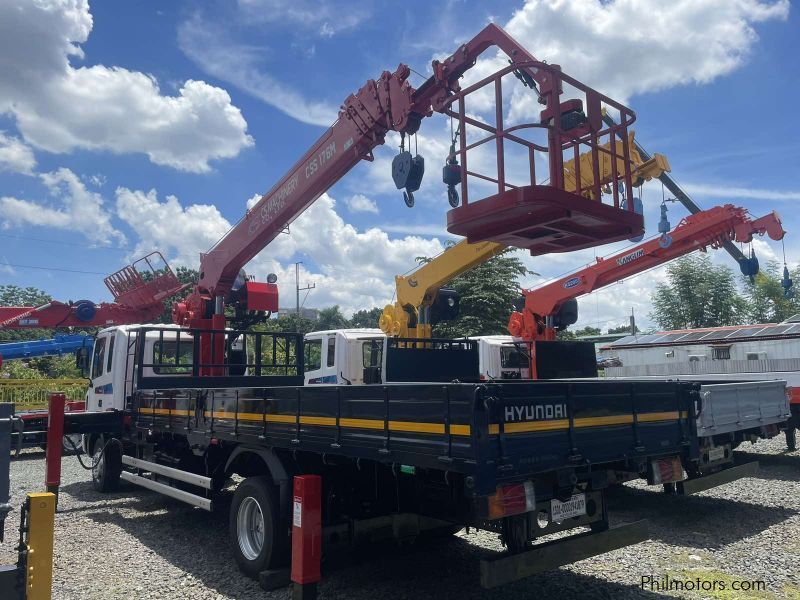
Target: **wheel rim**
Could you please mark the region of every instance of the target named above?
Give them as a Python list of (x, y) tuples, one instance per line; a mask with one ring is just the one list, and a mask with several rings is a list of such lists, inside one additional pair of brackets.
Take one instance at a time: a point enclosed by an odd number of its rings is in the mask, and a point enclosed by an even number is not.
[(262, 551), (264, 544), (264, 519), (261, 507), (254, 497), (247, 497), (242, 502), (239, 507), (237, 515), (237, 534), (239, 546), (242, 553), (247, 560), (256, 560)]
[[(76, 449), (80, 452), (81, 446), (81, 434), (67, 434), (62, 441), (62, 446), (64, 450), (68, 452), (72, 452)], [(75, 449), (67, 440), (67, 439), (71, 440), (75, 446)]]
[(103, 467), (104, 462), (105, 458), (100, 444), (97, 444), (95, 451), (92, 458), (93, 462), (92, 475), (95, 480), (100, 481), (102, 477)]

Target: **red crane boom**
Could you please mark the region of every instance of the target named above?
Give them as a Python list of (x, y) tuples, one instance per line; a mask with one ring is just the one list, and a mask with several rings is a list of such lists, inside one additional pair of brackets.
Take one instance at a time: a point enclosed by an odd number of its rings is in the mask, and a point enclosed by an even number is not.
[(154, 252), (105, 278), (104, 282), (114, 297), (114, 302), (95, 303), (87, 300), (65, 302), (53, 301), (41, 306), (0, 307), (0, 329), (79, 327), (105, 327), (113, 325), (140, 323), (152, 321), (163, 312), (165, 300), (187, 287), (178, 280), (160, 253)]
[(651, 239), (638, 246), (608, 258), (597, 258), (597, 263), (536, 289), (523, 290), (524, 306), (521, 311), (512, 313), (509, 322), (508, 329), (511, 334), (528, 342), (555, 340), (557, 330), (572, 324), (577, 320), (577, 307), (574, 300), (578, 297), (697, 250), (722, 247), (725, 242), (749, 243), (754, 236), (767, 234), (772, 240), (781, 240), (785, 234), (778, 214), (774, 212), (752, 220), (745, 209), (728, 204), (719, 206), (685, 217), (669, 235), (671, 242), (668, 246), (659, 238)]
[[(463, 158), (459, 174), (448, 185), (462, 185), (463, 205), (450, 213), (473, 208), (484, 201), (467, 205), (466, 182), (468, 175), (497, 183), (499, 195), (507, 191), (523, 202), (538, 201), (543, 205), (526, 209), (528, 226), (551, 224), (547, 234), (537, 233), (538, 238), (550, 236), (560, 238), (563, 251), (570, 249), (570, 241), (580, 234), (580, 244), (597, 244), (634, 235), (642, 230), (641, 216), (620, 206), (619, 187), (631, 190), (627, 128), (635, 118), (631, 110), (562, 74), (558, 65), (541, 64), (502, 29), (492, 23), (445, 60), (432, 62), (433, 75), (416, 90), (407, 80), (412, 70), (403, 63), (393, 72), (386, 71), (346, 99), (336, 121), (302, 157), (215, 246), (201, 256), (200, 279), (193, 294), (173, 308), (173, 319), (178, 324), (217, 329), (224, 326), (224, 305), (235, 303), (238, 315), (277, 310), (277, 289), (274, 283), (257, 283), (241, 276), (242, 268), (310, 205), (362, 160), (373, 161), (372, 149), (384, 143), (386, 132), (397, 131), (403, 136), (417, 133), (421, 120), (436, 111), (459, 118), (461, 149), (449, 157), (458, 168), (457, 157)], [(501, 107), (496, 111), (500, 122), (494, 129), (480, 124), (497, 146), (498, 178), (478, 175), (466, 169), (466, 126), (478, 122), (464, 114), (464, 91), (460, 90), (459, 78), (476, 63), (478, 56), (493, 45), (508, 54), (510, 65), (479, 85), (495, 85), (497, 103), (502, 104), (499, 77), (511, 73), (535, 91), (543, 107), (540, 123), (503, 129)], [(563, 153), (577, 152), (580, 145), (593, 151), (593, 168), (597, 171), (602, 151), (625, 167), (613, 177), (613, 206), (602, 204), (599, 184), (591, 189), (564, 190)], [(548, 152), (548, 186), (520, 186), (507, 183), (502, 163), (503, 141), (526, 145), (530, 156), (530, 176), (534, 178), (533, 151)], [(398, 188), (406, 188), (412, 204), (424, 167), (413, 162), (408, 152), (409, 162), (392, 170)], [(469, 214), (469, 232), (499, 238), (511, 232), (507, 223), (485, 233), (486, 216)], [(538, 127), (547, 130), (547, 146), (538, 146), (518, 135), (521, 127)], [(603, 129), (602, 103), (620, 111), (621, 124)], [(582, 100), (560, 101), (563, 80), (585, 95), (586, 109)], [(611, 149), (601, 149), (599, 138), (605, 135), (611, 139)], [(526, 219), (514, 218), (515, 234)], [(460, 115), (450, 108), (457, 101)], [(589, 214), (579, 223), (583, 211)]]

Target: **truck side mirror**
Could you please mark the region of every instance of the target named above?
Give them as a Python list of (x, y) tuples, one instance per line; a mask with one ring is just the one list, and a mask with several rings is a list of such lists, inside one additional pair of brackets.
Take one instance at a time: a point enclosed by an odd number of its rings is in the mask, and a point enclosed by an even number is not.
[(75, 354), (76, 358), (76, 367), (80, 370), (82, 377), (88, 378), (89, 374), (90, 362), (90, 348), (86, 347), (83, 347), (76, 350)]

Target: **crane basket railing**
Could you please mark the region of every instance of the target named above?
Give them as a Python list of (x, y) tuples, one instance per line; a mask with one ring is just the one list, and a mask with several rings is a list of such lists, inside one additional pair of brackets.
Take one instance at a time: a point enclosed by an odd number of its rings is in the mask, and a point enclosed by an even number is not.
[[(455, 120), (460, 134), (455, 152), (462, 169), (461, 206), (481, 199), (470, 197), (468, 179), (472, 178), (495, 184), (494, 195), (524, 185), (547, 185), (594, 199), (609, 198), (614, 207), (621, 208), (622, 198), (630, 198), (632, 193), (632, 165), (628, 129), (635, 120), (635, 114), (622, 104), (596, 91), (561, 71), (557, 66), (534, 61), (510, 65), (452, 95), (448, 100), (444, 113)], [(581, 96), (589, 131), (575, 135), (562, 128), (563, 122), (555, 118), (549, 123), (531, 123), (505, 124), (503, 79), (525, 68), (546, 71), (552, 79), (552, 89), (561, 90), (564, 83)], [(488, 86), (492, 86), (495, 103), (494, 118), (486, 121), (471, 116), (468, 97), (483, 94)], [(494, 141), (496, 159), (493, 171), (480, 172), (470, 167), (467, 156), (469, 152)], [(513, 174), (523, 178), (511, 183), (505, 156), (509, 151), (508, 143), (520, 146), (528, 153), (528, 171)], [(573, 159), (578, 190), (565, 187), (564, 163)], [(547, 145), (522, 137), (526, 130), (540, 130), (548, 132), (549, 138)], [(606, 187), (600, 176), (602, 160), (611, 160), (611, 179)], [(606, 125), (602, 118), (608, 108), (618, 112), (619, 116), (615, 125)], [(582, 175), (580, 155), (588, 152), (592, 176)], [(536, 159), (543, 160), (550, 168), (544, 177), (537, 176)], [(553, 152), (559, 153), (555, 160), (550, 160), (548, 155)], [(632, 203), (627, 203), (626, 209), (633, 210)], [(555, 114), (562, 116), (560, 110)]]

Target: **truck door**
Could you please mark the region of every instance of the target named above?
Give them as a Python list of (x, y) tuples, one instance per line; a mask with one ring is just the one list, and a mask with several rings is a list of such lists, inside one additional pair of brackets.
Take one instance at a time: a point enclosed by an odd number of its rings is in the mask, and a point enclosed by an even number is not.
[(311, 338), (307, 336), (304, 342), (304, 361), (305, 385), (314, 384), (318, 383), (322, 376), (322, 338), (318, 337)]
[(94, 343), (90, 368), (90, 384), (87, 396), (87, 411), (102, 411), (114, 407), (113, 363), (115, 348), (115, 336), (107, 332), (99, 334)]
[(527, 349), (527, 345), (523, 343), (510, 343), (497, 347), (500, 352), (501, 379), (530, 379), (530, 358)]
[(304, 349), (305, 363), (305, 385), (334, 384), (339, 383), (337, 368), (338, 368), (336, 351), (337, 345), (337, 334), (333, 332), (310, 337), (306, 337)]
[(383, 349), (385, 343), (385, 339), (374, 339), (364, 341), (362, 345), (363, 369), (363, 380), (364, 384), (377, 384), (382, 383)]

